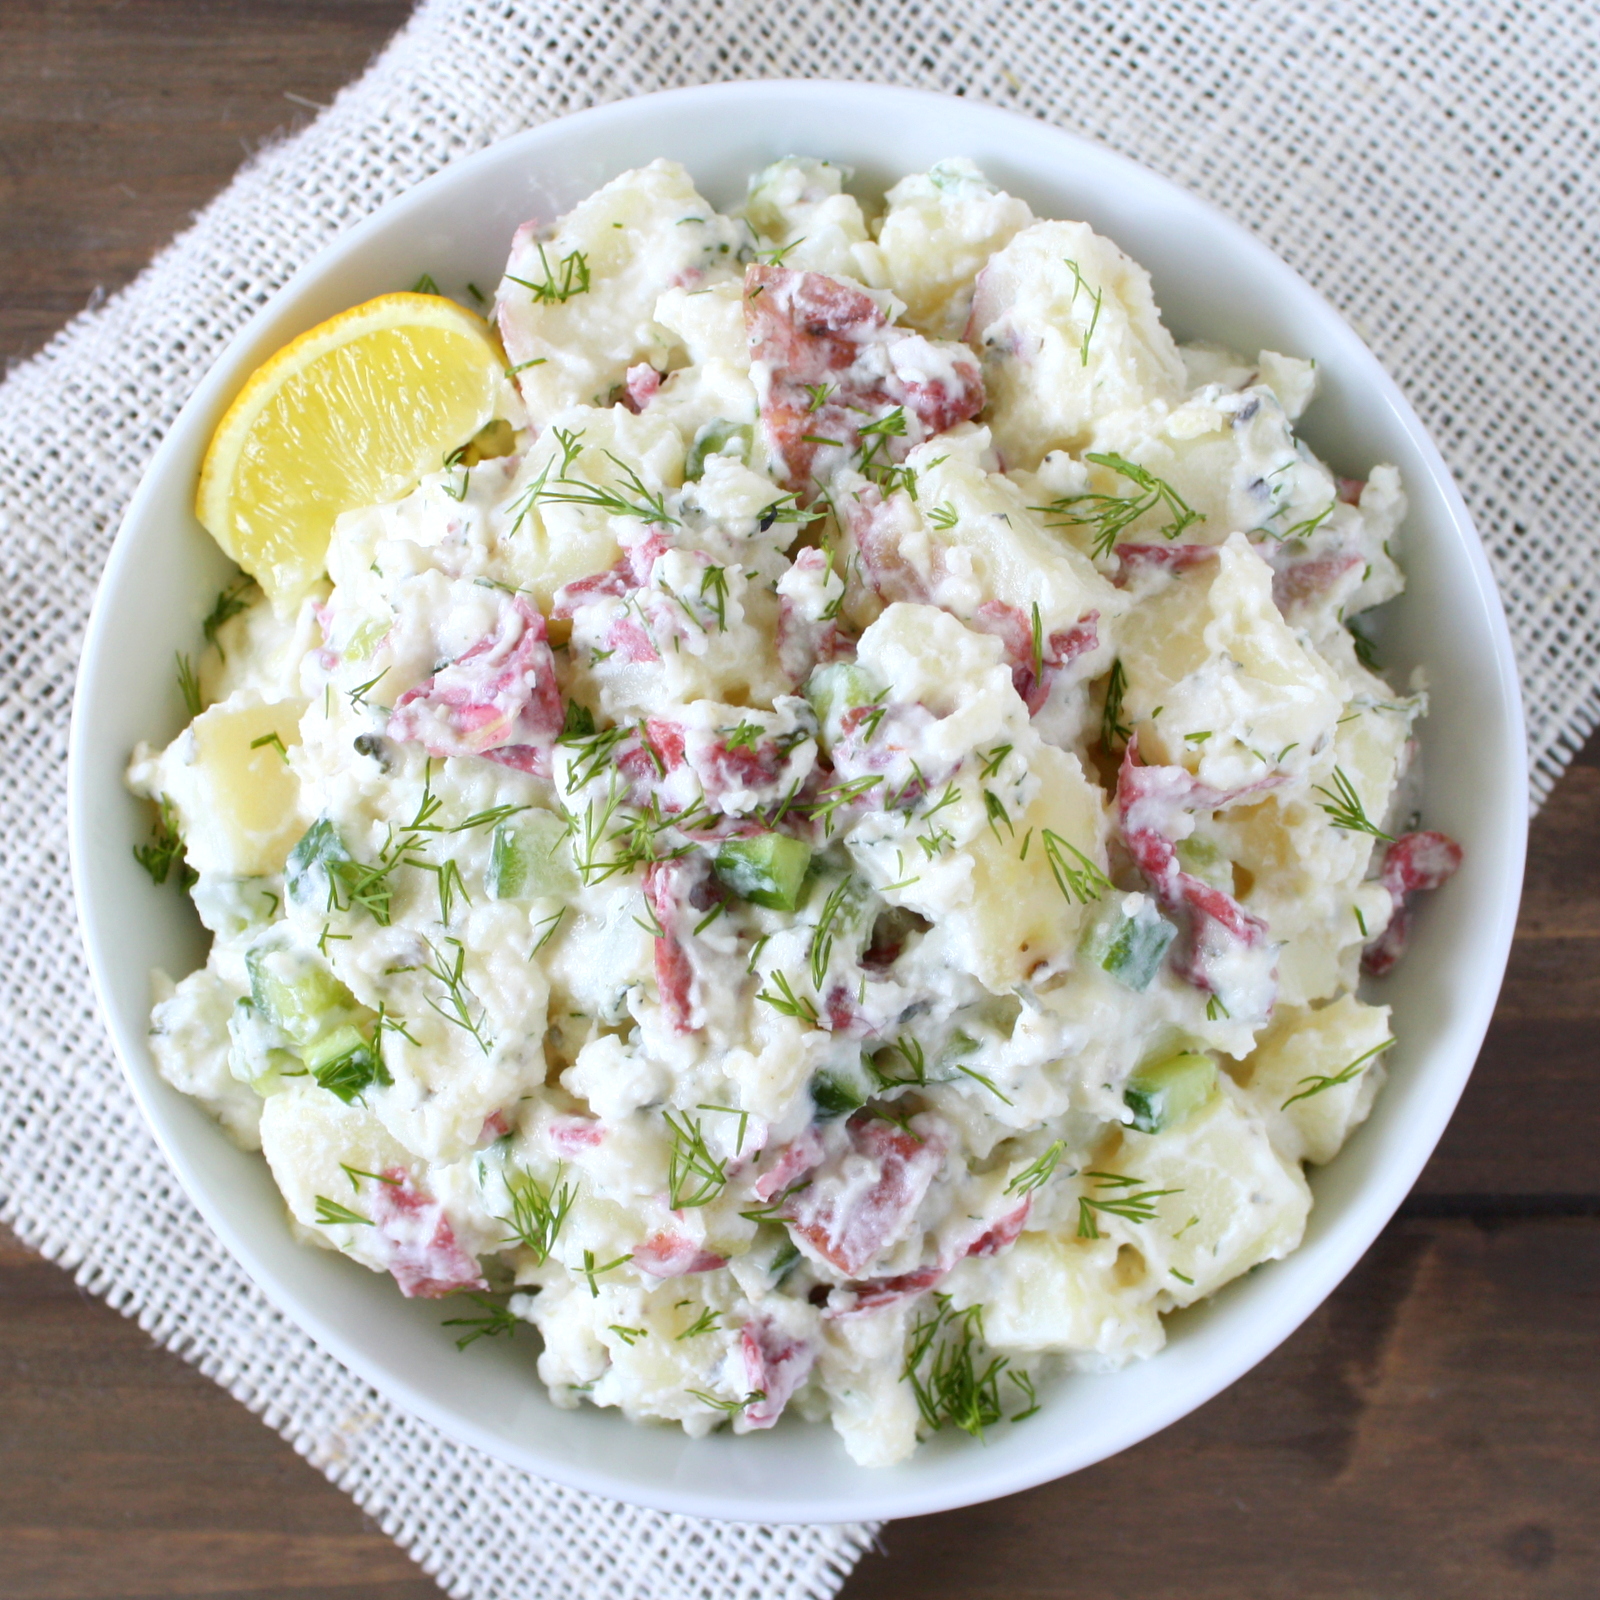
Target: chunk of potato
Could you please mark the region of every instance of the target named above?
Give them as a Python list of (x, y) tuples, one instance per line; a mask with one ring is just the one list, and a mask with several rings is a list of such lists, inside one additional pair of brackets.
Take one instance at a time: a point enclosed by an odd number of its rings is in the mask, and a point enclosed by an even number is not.
[(970, 1258), (958, 1264), (941, 1286), (959, 1309), (983, 1303), (985, 1339), (997, 1349), (1074, 1354), (1081, 1364), (1107, 1371), (1160, 1350), (1165, 1338), (1151, 1290), (1119, 1267), (1120, 1246), (1113, 1239), (1081, 1240), (1040, 1232), (1026, 1232), (1002, 1255), (988, 1259)]
[[(1180, 1306), (1200, 1300), (1260, 1262), (1281, 1258), (1299, 1245), (1312, 1199), (1299, 1166), (1279, 1153), (1249, 1100), (1225, 1078), (1219, 1095), (1184, 1122), (1156, 1136), (1120, 1129), (1095, 1155), (1082, 1180), (1086, 1199), (1114, 1203), (1132, 1195), (1170, 1191), (1146, 1202), (1154, 1217), (1137, 1222), (1091, 1206), (1092, 1227), (1104, 1236), (1133, 1244), (1148, 1261), (1152, 1282)], [(1137, 1179), (1137, 1183), (1112, 1183), (1094, 1173)]]
[(286, 759), (299, 740), (299, 723), (306, 706), (301, 700), (265, 703), (251, 691), (242, 691), (203, 712), (160, 757), (158, 786), (178, 810), (190, 866), (202, 874), (235, 877), (265, 876), (281, 870), (289, 850), (306, 827), (299, 809), (299, 782)]
[(1355, 1126), (1365, 1120), (1386, 1074), (1381, 1062), (1382, 1047), (1391, 1041), (1389, 1006), (1369, 1006), (1349, 994), (1320, 1009), (1281, 1005), (1254, 1052), (1238, 1067), (1236, 1075), (1265, 1123), (1279, 1151), (1289, 1159), (1324, 1164), (1336, 1155)]
[(1008, 467), (1032, 470), (1051, 449), (1082, 449), (1100, 417), (1156, 399), (1178, 402), (1187, 379), (1177, 348), (1159, 318), (1147, 273), (1111, 242), (1080, 222), (1046, 221), (1024, 229), (991, 259), (978, 276), (969, 330), (981, 353), (994, 437)]

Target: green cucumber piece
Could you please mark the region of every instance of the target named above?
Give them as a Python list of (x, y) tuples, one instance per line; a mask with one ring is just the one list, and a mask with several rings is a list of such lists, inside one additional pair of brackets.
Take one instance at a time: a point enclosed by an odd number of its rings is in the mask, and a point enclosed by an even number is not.
[(334, 863), (348, 862), (353, 859), (331, 820), (325, 817), (314, 822), (289, 853), (284, 870), (286, 892), (294, 903), (304, 905), (315, 904), (320, 907), (328, 901), (328, 871)]
[(1149, 896), (1138, 896), (1135, 909), (1130, 915), (1125, 906), (1130, 896), (1108, 906), (1105, 912), (1088, 926), (1080, 946), (1081, 954), (1127, 989), (1142, 993), (1150, 987), (1178, 930), (1160, 914)]
[(341, 1024), (302, 1051), (304, 1065), (320, 1085), (348, 1104), (353, 1102), (371, 1085), (391, 1086), (393, 1080), (374, 1045), (353, 1024)]
[(1209, 1099), (1216, 1089), (1217, 1069), (1212, 1057), (1186, 1052), (1155, 1063), (1138, 1067), (1125, 1086), (1124, 1101), (1133, 1113), (1132, 1127), (1147, 1135), (1160, 1133), (1182, 1122)]
[(824, 754), (831, 755), (835, 746), (843, 736), (841, 721), (847, 711), (873, 703), (877, 693), (868, 674), (857, 665), (845, 661), (822, 664), (813, 670), (802, 691), (816, 715), (819, 725), (817, 741)]
[(725, 885), (746, 901), (775, 910), (794, 911), (798, 906), (813, 851), (807, 843), (776, 831), (727, 840), (718, 852), (714, 863), (716, 874)]
[(855, 1111), (877, 1092), (880, 1084), (863, 1057), (854, 1063), (833, 1064), (819, 1070), (811, 1079), (810, 1092), (818, 1116), (824, 1119), (833, 1119)]
[(354, 1019), (361, 1011), (352, 993), (323, 965), (288, 948), (258, 945), (247, 952), (246, 961), (253, 1004), (267, 1022), (279, 1029), (292, 1046), (301, 1051), (338, 1026)]
[(1219, 888), (1231, 894), (1233, 890), (1233, 863), (1216, 843), (1197, 834), (1177, 843), (1176, 852), (1180, 866), (1188, 873), (1213, 887)]
[(228, 1025), (229, 1044), (228, 1063), (231, 1076), (248, 1085), (264, 1098), (284, 1088), (284, 1078), (305, 1075), (305, 1068), (299, 1057), (286, 1046), (284, 1035), (262, 1015), (249, 998), (241, 996), (235, 1003)]
[(566, 844), (568, 825), (550, 812), (534, 810), (496, 827), (492, 840), (487, 885), (492, 899), (520, 899), (544, 896), (568, 897), (576, 893), (580, 884)]
[(699, 428), (686, 457), (683, 475), (685, 482), (698, 481), (703, 475), (707, 458), (716, 455), (731, 456), (748, 465), (753, 445), (753, 425), (717, 418), (706, 423)]

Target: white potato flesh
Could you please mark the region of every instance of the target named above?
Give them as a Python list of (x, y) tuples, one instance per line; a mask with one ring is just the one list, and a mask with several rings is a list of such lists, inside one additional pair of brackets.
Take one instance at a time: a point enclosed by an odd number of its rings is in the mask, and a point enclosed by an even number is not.
[(1096, 422), (1115, 412), (1159, 400), (1177, 402), (1187, 381), (1178, 349), (1161, 323), (1147, 273), (1116, 246), (1081, 222), (1038, 222), (1020, 232), (988, 261), (977, 278), (968, 336), (981, 353), (994, 439), (1008, 468), (1033, 469), (1051, 449), (1082, 449), (1091, 439)]

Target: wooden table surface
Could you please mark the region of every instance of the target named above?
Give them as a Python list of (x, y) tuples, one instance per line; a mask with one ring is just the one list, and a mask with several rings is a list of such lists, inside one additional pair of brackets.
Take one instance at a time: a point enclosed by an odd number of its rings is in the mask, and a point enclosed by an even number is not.
[[(1448, 1134), (1399, 1217), (1331, 1301), (1273, 1357), (1220, 1398), (1160, 1436), (1097, 1468), (995, 1504), (893, 1525), (844, 1589), (852, 1600), (1515, 1600), (1595, 1600), (1600, 1586), (1600, 1098), (1594, 1087), (1600, 1012), (1600, 742), (1566, 776), (1533, 830), (1528, 886), (1507, 984), (1477, 1071)], [(233, 1400), (7, 1236), (0, 1234), (0, 1600), (227, 1595), (255, 1600), (422, 1600), (439, 1592), (356, 1508)], [(9, 364), (38, 348), (71, 314), (126, 282), (265, 138), (301, 124), (363, 65), (407, 13), (405, 0), (0, 0), (0, 352)]]

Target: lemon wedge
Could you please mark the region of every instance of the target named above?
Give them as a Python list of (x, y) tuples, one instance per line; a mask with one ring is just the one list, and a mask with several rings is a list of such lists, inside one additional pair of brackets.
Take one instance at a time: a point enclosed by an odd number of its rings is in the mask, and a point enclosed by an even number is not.
[(196, 515), (229, 556), (259, 582), (281, 616), (290, 613), (323, 573), (332, 524), (345, 511), (398, 499), (512, 404), (502, 355), (484, 319), (440, 296), (393, 292), (347, 310), (302, 334), (254, 372), (219, 424), (207, 450), (197, 492)]

